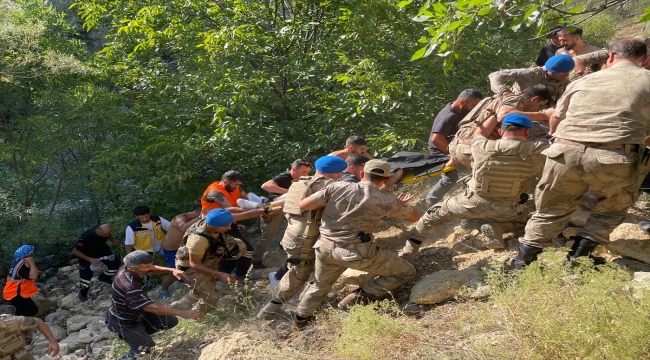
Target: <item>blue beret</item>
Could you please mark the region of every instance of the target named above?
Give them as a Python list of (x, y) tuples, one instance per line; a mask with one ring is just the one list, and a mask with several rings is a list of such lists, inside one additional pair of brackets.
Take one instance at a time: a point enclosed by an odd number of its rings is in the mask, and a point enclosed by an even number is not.
[(511, 125), (529, 128), (533, 128), (533, 122), (527, 117), (523, 115), (519, 114), (508, 114), (503, 118), (502, 125)]
[(34, 246), (30, 245), (23, 245), (16, 250), (14, 254), (14, 259), (19, 260), (25, 258), (34, 254), (35, 248)]
[(553, 56), (546, 61), (545, 66), (546, 71), (557, 73), (569, 72), (575, 67), (575, 63), (572, 57), (568, 55), (563, 54)]
[(330, 155), (319, 158), (315, 163), (315, 166), (318, 171), (325, 174), (333, 174), (341, 172), (347, 168), (347, 164), (344, 160), (339, 157), (335, 156), (328, 156)]
[(209, 211), (205, 219), (207, 224), (211, 226), (218, 227), (223, 227), (230, 226), (235, 220), (233, 215), (230, 211), (223, 209), (214, 209)]

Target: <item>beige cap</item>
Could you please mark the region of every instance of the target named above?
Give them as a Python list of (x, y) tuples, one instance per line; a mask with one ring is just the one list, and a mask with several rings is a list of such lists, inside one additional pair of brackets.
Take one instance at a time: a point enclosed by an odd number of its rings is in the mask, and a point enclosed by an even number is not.
[(644, 35), (636, 35), (631, 38), (647, 43), (646, 44), (650, 45), (650, 37), (648, 37)]
[(383, 177), (389, 177), (391, 170), (391, 166), (388, 162), (381, 160), (374, 159), (366, 162), (364, 168), (364, 173), (371, 174)]

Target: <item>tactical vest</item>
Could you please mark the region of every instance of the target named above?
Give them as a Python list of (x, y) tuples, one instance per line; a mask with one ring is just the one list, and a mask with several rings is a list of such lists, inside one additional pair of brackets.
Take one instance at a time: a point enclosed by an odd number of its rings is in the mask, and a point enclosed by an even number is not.
[(283, 210), (284, 213), (296, 216), (304, 216), (311, 221), (316, 221), (320, 220), (322, 213), (322, 209), (306, 211), (302, 211), (299, 207), (300, 202), (315, 192), (325, 187), (334, 180), (321, 175), (319, 176), (304, 176), (302, 177), (291, 185), (286, 195)]
[[(151, 236), (150, 231), (147, 227), (143, 226), (141, 222), (137, 219), (127, 225), (133, 230), (134, 234), (134, 242), (133, 247), (137, 250), (141, 250), (151, 252), (153, 251), (153, 245)], [(165, 235), (163, 231), (161, 221), (159, 216), (153, 215), (149, 217), (150, 219), (156, 239), (159, 243), (163, 242)]]
[[(21, 331), (20, 318), (16, 318), (12, 316), (2, 316), (0, 322), (0, 360), (28, 360), (34, 358), (25, 350), (25, 346), (32, 344), (33, 335), (33, 330)], [(30, 319), (25, 317), (23, 321)]]
[(484, 146), (484, 150), (490, 154), (487, 159), (478, 163), (474, 162), (473, 174), (470, 183), (470, 188), (475, 194), (486, 197), (508, 199), (518, 199), (523, 190), (525, 184), (533, 175), (533, 164), (529, 156), (532, 155), (535, 149), (535, 142), (531, 141), (522, 141), (517, 149), (509, 151), (509, 154), (504, 154), (499, 148), (500, 140), (488, 140)]
[(35, 280), (29, 279), (24, 279), (19, 276), (18, 273), (22, 266), (25, 266), (23, 258), (19, 260), (13, 260), (11, 265), (10, 270), (3, 292), (4, 299), (8, 301), (16, 297), (18, 293), (18, 289), (20, 288), (20, 296), (23, 298), (28, 298), (39, 292), (35, 284)]
[(209, 246), (204, 255), (202, 261), (204, 264), (215, 258), (221, 259), (236, 256), (240, 250), (238, 246), (237, 242), (233, 236), (223, 233), (217, 235), (216, 237), (205, 230), (205, 220), (200, 220), (189, 228), (185, 233), (176, 256), (176, 259), (183, 260), (189, 260), (189, 253), (186, 246), (188, 237), (191, 235), (198, 235), (208, 240)]

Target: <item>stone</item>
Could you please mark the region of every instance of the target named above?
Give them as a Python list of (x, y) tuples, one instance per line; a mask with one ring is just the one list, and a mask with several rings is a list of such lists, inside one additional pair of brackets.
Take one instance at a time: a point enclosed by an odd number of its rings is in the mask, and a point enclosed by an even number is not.
[(14, 314), (16, 309), (13, 305), (0, 305), (0, 314)]
[(78, 315), (71, 316), (66, 322), (68, 336), (72, 333), (77, 332), (86, 327), (88, 323), (92, 320), (92, 316), (84, 315)]
[(89, 344), (93, 342), (94, 341), (94, 337), (92, 335), (91, 331), (88, 329), (82, 329), (79, 333), (78, 342), (81, 344)]
[(60, 300), (57, 304), (58, 307), (64, 309), (69, 310), (80, 304), (81, 304), (81, 302), (78, 298), (78, 296), (77, 292), (72, 292), (60, 299)]
[(84, 345), (79, 343), (79, 334), (80, 333), (76, 332), (71, 334), (67, 337), (59, 342), (60, 346), (63, 344), (66, 344), (68, 348), (68, 353), (73, 352), (81, 348), (86, 346)]
[(235, 332), (228, 336), (224, 337), (213, 343), (205, 347), (201, 352), (199, 360), (227, 360), (235, 358), (243, 358), (247, 357), (243, 353), (249, 347), (252, 340), (248, 334), (241, 332)]
[(31, 297), (31, 298), (36, 304), (38, 308), (38, 313), (34, 316), (37, 317), (42, 318), (45, 314), (49, 313), (52, 307), (56, 306), (56, 302), (54, 302), (40, 293), (38, 293)]
[(104, 350), (101, 348), (93, 348), (92, 351), (92, 356), (95, 358), (99, 358), (104, 354)]
[(624, 223), (617, 227), (610, 235), (610, 243), (605, 247), (612, 253), (647, 263), (650, 263), (650, 235), (647, 234), (640, 230), (637, 224)]
[(45, 354), (47, 351), (49, 344), (48, 340), (45, 340), (34, 343), (33, 347), (29, 350), (30, 354), (37, 356), (41, 356)]
[(480, 270), (474, 267), (469, 267), (462, 270), (442, 270), (432, 274), (428, 275), (413, 286), (410, 296), (410, 302), (417, 304), (433, 304), (454, 298), (462, 287), (466, 285), (475, 286), (484, 278), (485, 274)]
[(67, 334), (66, 330), (62, 327), (58, 325), (49, 325), (49, 327), (57, 341), (59, 341), (63, 339), (67, 336)]
[(79, 357), (82, 356), (84, 356), (86, 353), (85, 349), (79, 349), (75, 351), (75, 355)]
[(282, 250), (279, 251), (276, 251), (264, 257), (262, 261), (263, 265), (268, 268), (276, 267), (280, 268), (285, 261), (287, 257), (286, 252)]

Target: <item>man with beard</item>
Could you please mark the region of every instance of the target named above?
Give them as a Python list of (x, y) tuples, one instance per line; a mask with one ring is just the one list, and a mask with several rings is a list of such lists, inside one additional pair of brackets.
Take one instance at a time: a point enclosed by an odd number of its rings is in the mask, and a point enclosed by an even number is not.
[(562, 47), (557, 50), (556, 54), (567, 54), (574, 57), (601, 50), (599, 47), (587, 44), (582, 41), (583, 28), (577, 25), (564, 28), (559, 33), (560, 43)]
[[(430, 154), (449, 155), (449, 144), (458, 130), (460, 121), (485, 97), (478, 90), (472, 89), (466, 89), (460, 93), (455, 101), (448, 104), (439, 112), (434, 120), (428, 144)], [(440, 179), (427, 195), (426, 200), (428, 206), (431, 206), (440, 201), (445, 194), (454, 186), (458, 179), (458, 174), (456, 170), (442, 174)]]
[(556, 54), (557, 50), (561, 47), (561, 43), (559, 38), (559, 34), (560, 30), (564, 29), (565, 25), (556, 25), (551, 27), (545, 37), (550, 40), (550, 43), (545, 46), (541, 49), (535, 62), (535, 66), (543, 67), (548, 59)]
[(370, 154), (366, 152), (367, 148), (367, 143), (365, 139), (361, 137), (357, 136), (350, 136), (346, 141), (344, 149), (338, 150), (328, 154), (332, 156), (337, 156), (346, 161), (347, 157), (353, 154), (360, 154), (370, 159), (374, 158)]

